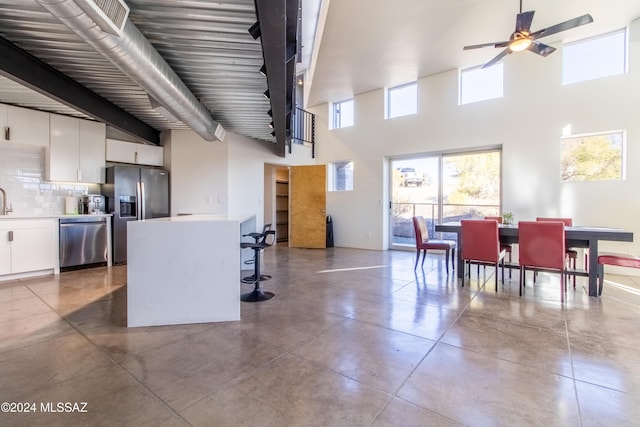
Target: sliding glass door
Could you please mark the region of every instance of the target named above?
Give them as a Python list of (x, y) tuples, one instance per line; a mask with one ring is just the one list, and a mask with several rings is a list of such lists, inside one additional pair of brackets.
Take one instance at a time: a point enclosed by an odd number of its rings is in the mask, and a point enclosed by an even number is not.
[(392, 247), (414, 247), (415, 241), (412, 220), (412, 216), (424, 216), (430, 238), (436, 238), (434, 228), (437, 223), (473, 218), (481, 218), (488, 215), (498, 215), (501, 211), (500, 207), (501, 195), (501, 153), (499, 149), (491, 150), (415, 157), (391, 160), (391, 193), (390, 197), (391, 233)]

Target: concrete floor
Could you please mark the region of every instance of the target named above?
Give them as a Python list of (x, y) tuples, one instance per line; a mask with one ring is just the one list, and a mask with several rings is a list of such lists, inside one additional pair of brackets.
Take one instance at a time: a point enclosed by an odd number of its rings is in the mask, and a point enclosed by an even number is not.
[[(237, 322), (126, 329), (126, 266), (97, 268), (11, 282), (0, 282), (0, 402), (28, 403), (31, 413), (0, 413), (0, 425), (209, 426), (500, 426), (528, 425), (587, 426), (628, 426), (640, 424), (640, 351), (636, 334), (640, 319), (640, 277), (606, 275), (608, 280), (624, 285), (606, 284), (602, 298), (588, 298), (581, 278), (575, 291), (570, 288), (565, 305), (560, 305), (559, 276), (541, 273), (534, 288), (530, 275), (524, 297), (518, 297), (517, 273), (495, 293), (491, 267), (462, 289), (454, 274), (446, 276), (443, 255), (430, 254), (422, 270), (414, 271), (413, 252), (341, 249), (307, 250), (276, 247), (265, 250), (265, 272), (274, 276), (262, 286), (277, 295), (270, 302), (242, 303), (242, 320)], [(68, 408), (87, 412), (50, 412), (68, 401)], [(243, 292), (253, 287), (242, 284)]]

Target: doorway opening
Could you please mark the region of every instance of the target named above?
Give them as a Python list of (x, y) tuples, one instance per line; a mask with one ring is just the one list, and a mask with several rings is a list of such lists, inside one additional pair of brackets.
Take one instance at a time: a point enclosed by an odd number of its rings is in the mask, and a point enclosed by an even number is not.
[(288, 244), (289, 228), (289, 166), (265, 164), (264, 177), (264, 224), (272, 224), (272, 229), (276, 230), (276, 243)]

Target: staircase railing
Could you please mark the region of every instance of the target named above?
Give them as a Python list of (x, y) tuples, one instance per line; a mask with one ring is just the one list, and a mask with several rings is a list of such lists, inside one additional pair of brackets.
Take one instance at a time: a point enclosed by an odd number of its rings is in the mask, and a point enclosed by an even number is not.
[[(311, 148), (312, 158), (315, 158), (315, 114), (309, 112), (303, 109), (296, 107), (294, 110), (292, 117), (292, 132), (291, 141), (301, 144), (310, 144)], [(289, 144), (289, 153), (291, 153), (291, 144)]]

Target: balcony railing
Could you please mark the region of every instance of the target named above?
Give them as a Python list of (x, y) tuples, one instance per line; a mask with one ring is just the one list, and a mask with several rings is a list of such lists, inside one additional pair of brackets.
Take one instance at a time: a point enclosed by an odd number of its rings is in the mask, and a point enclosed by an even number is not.
[[(301, 144), (310, 144), (311, 148), (312, 158), (315, 158), (315, 116), (314, 114), (297, 107), (294, 110), (292, 117), (292, 129), (291, 142), (295, 142)], [(291, 154), (291, 144), (289, 144), (289, 151)]]
[[(393, 217), (392, 221), (393, 233), (392, 244), (404, 244), (415, 245), (415, 236), (412, 221), (412, 217), (417, 216), (423, 216), (426, 222), (429, 238), (436, 238), (435, 225), (439, 223), (455, 221), (459, 221), (463, 219), (480, 219), (486, 216), (494, 216), (499, 214), (501, 206), (493, 204), (443, 204), (443, 219), (439, 218), (439, 207), (438, 203), (392, 203)], [(455, 235), (449, 236), (445, 235), (441, 238), (452, 239), (456, 239)]]

